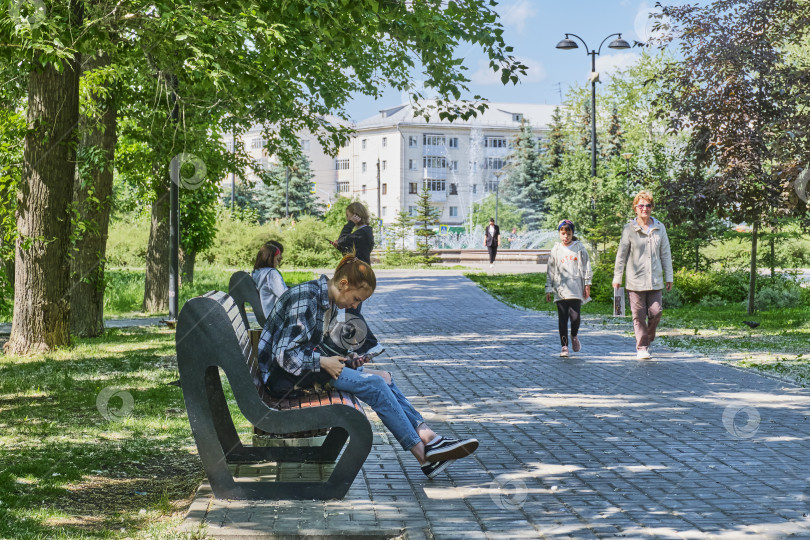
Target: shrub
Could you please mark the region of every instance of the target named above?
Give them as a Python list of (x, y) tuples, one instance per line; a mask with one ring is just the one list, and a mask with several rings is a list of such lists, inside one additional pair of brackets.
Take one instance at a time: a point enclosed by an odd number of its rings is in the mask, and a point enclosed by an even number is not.
[(706, 307), (719, 307), (723, 306), (727, 304), (727, 302), (718, 296), (713, 294), (701, 299), (698, 303), (699, 306)]
[(112, 266), (129, 267), (144, 267), (146, 263), (146, 254), (148, 246), (150, 227), (150, 216), (146, 214), (140, 215), (134, 214), (126, 217), (122, 220), (113, 222), (109, 227), (106, 251), (107, 264)]
[(608, 261), (607, 257), (603, 257), (603, 262), (592, 267), (593, 271), (593, 276), (591, 288), (591, 295), (594, 301), (602, 303), (612, 303), (614, 294), (612, 285), (613, 273), (613, 261)]
[(665, 308), (678, 308), (683, 307), (684, 303), (681, 291), (677, 288), (673, 286), (673, 288), (669, 291), (664, 290), (662, 297), (662, 306)]
[(334, 268), (341, 257), (341, 253), (330, 244), (329, 240), (336, 239), (339, 231), (336, 231), (317, 218), (306, 216), (297, 221), (295, 227), (286, 228), (281, 240), (285, 248), (284, 256), (287, 265), (294, 267), (317, 268)]
[(757, 309), (763, 310), (767, 310), (796, 307), (800, 305), (801, 301), (801, 290), (797, 287), (784, 288), (778, 287), (764, 287), (755, 294), (755, 305)]
[(689, 304), (696, 304), (702, 299), (716, 293), (719, 277), (717, 273), (713, 272), (697, 272), (683, 268), (674, 273), (674, 288), (678, 290), (680, 300), (684, 303)]

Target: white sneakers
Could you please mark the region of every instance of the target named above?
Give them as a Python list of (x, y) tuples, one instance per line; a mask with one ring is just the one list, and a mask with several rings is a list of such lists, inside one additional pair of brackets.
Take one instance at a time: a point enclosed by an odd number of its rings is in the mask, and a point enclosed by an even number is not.
[(560, 357), (568, 357), (569, 355), (569, 350), (567, 346), (562, 346)]
[(638, 349), (637, 352), (637, 358), (638, 360), (649, 359), (651, 358), (651, 354), (647, 348), (643, 348), (645, 349)]

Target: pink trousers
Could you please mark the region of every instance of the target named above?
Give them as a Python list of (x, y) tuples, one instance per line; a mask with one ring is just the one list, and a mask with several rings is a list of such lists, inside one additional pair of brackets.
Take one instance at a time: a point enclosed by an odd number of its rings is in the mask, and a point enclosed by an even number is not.
[(655, 337), (656, 329), (660, 321), (662, 313), (662, 290), (654, 290), (652, 291), (628, 291), (629, 298), (633, 319), (633, 323), (637, 345), (637, 349), (647, 349)]

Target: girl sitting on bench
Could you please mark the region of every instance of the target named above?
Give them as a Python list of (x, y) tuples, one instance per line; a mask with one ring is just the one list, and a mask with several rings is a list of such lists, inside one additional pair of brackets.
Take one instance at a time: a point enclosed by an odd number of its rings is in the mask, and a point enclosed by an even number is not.
[(416, 457), (424, 474), (432, 479), (454, 460), (470, 455), (479, 447), (476, 439), (459, 440), (439, 436), (425, 424), (423, 419), (397, 387), (389, 372), (370, 370), (363, 367), (364, 357), (352, 356), (323, 356), (319, 348), (322, 340), (338, 321), (338, 310), (353, 308), (370, 297), (376, 288), (376, 277), (370, 266), (352, 253), (342, 257), (331, 280), (322, 274), (319, 279), (303, 283), (288, 289), (279, 299), (270, 313), (260, 339), (258, 358), (262, 379), (273, 396), (281, 398), (297, 389), (311, 387), (316, 383), (330, 385), (339, 390), (352, 393), (372, 408), (405, 450), (409, 450)]

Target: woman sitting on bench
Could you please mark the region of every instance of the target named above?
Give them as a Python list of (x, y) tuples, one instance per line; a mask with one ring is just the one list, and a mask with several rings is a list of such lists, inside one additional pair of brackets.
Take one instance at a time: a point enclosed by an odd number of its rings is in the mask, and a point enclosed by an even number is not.
[(271, 240), (267, 242), (260, 248), (255, 261), (252, 276), (258, 290), (264, 316), (267, 317), (278, 299), (288, 288), (278, 268), (282, 264), (284, 246), (279, 242)]
[(260, 339), (258, 359), (263, 381), (273, 396), (281, 398), (301, 388), (311, 387), (316, 383), (330, 385), (339, 390), (352, 393), (372, 408), (406, 451), (410, 450), (418, 461), (424, 474), (432, 479), (454, 460), (470, 455), (479, 446), (476, 439), (459, 440), (439, 436), (425, 424), (423, 419), (397, 387), (389, 372), (372, 370), (363, 368), (364, 356), (323, 356), (319, 348), (320, 343), (338, 321), (338, 310), (355, 307), (371, 296), (376, 287), (376, 277), (369, 264), (359, 260), (353, 253), (342, 257), (331, 280), (322, 274), (319, 279), (303, 283), (288, 289), (279, 299), (270, 313)]

